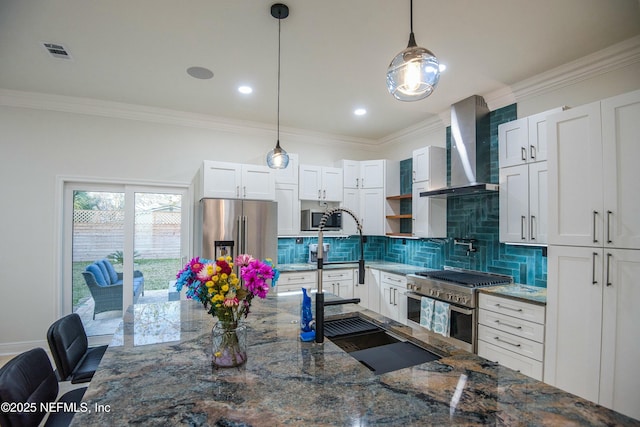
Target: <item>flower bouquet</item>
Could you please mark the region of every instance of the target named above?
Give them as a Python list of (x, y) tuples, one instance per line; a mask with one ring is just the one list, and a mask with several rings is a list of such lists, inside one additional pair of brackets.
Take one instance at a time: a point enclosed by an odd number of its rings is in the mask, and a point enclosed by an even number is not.
[(246, 326), (238, 324), (239, 320), (249, 314), (252, 300), (256, 296), (260, 298), (266, 298), (270, 285), (275, 287), (279, 273), (270, 259), (261, 261), (243, 253), (236, 258), (235, 265), (239, 267), (240, 277), (233, 271), (234, 264), (231, 257), (221, 257), (214, 261), (198, 258), (192, 259), (177, 275), (176, 289), (180, 291), (183, 286), (187, 286), (186, 297), (201, 302), (211, 315), (219, 319), (212, 331), (213, 345), (213, 364), (222, 367), (238, 366), (246, 362)]

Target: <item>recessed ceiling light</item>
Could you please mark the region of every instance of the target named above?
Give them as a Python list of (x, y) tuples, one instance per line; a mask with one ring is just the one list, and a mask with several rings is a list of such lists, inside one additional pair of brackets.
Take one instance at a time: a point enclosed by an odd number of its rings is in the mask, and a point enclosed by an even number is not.
[(441, 73), (445, 71), (447, 68), (447, 66), (445, 64), (441, 63), (439, 63), (439, 70)]
[(214, 75), (214, 73), (210, 70), (206, 68), (198, 66), (194, 66), (187, 69), (187, 73), (191, 76), (198, 79), (211, 79)]
[(366, 109), (362, 108), (358, 108), (354, 110), (354, 114), (358, 116), (361, 116), (366, 115), (367, 111)]
[(251, 94), (253, 91), (253, 89), (249, 86), (244, 85), (238, 87), (238, 91), (243, 94)]

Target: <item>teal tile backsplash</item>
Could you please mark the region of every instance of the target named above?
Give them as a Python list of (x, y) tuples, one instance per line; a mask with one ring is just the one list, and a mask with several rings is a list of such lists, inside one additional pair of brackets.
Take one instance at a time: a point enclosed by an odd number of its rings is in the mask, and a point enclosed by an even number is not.
[[(365, 260), (381, 260), (415, 265), (417, 271), (423, 268), (441, 269), (444, 265), (462, 268), (511, 275), (515, 282), (546, 288), (547, 276), (546, 248), (522, 246), (504, 245), (499, 242), (499, 194), (489, 194), (449, 198), (447, 209), (447, 239), (409, 239), (368, 236), (365, 245)], [(499, 178), (497, 125), (517, 118), (516, 104), (489, 113), (491, 154), (490, 167), (490, 182), (498, 183)], [(278, 244), (278, 263), (303, 263), (308, 261), (308, 244), (316, 241), (315, 237), (306, 237), (298, 244), (294, 238), (280, 238)], [(342, 261), (357, 260), (359, 256), (359, 239), (355, 236), (347, 238), (337, 238), (325, 237), (325, 242), (331, 244), (328, 261)], [(411, 193), (411, 158), (400, 162), (401, 193)], [(477, 251), (467, 254), (465, 246), (454, 245), (454, 238), (472, 238)], [(450, 129), (447, 128), (447, 151), (450, 146)], [(447, 155), (448, 167), (450, 161)]]

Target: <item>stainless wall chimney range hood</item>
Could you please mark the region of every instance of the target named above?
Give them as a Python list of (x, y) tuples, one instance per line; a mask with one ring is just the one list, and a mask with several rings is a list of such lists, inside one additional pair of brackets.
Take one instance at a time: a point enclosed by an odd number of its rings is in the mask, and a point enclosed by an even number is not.
[(498, 184), (490, 183), (491, 172), (490, 168), (491, 164), (489, 119), (489, 109), (484, 99), (480, 96), (475, 95), (454, 104), (451, 108), (450, 186), (419, 193), (421, 197), (449, 197), (492, 192), (496, 192), (499, 188)]

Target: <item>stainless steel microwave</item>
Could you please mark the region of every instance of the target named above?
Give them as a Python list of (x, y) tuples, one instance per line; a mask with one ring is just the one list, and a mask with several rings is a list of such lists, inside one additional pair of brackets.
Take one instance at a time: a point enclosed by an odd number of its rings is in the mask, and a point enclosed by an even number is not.
[[(306, 231), (314, 231), (319, 229), (320, 223), (325, 211), (306, 209), (301, 211), (301, 230)], [(330, 215), (325, 224), (324, 230), (338, 230), (342, 229), (342, 212), (336, 212)]]

